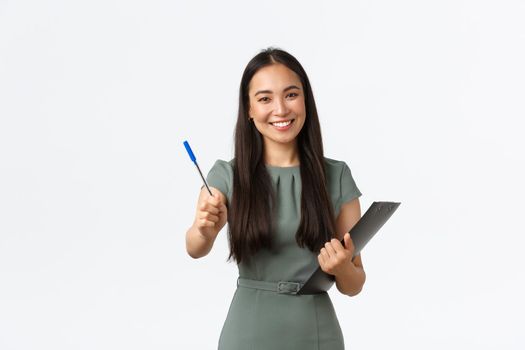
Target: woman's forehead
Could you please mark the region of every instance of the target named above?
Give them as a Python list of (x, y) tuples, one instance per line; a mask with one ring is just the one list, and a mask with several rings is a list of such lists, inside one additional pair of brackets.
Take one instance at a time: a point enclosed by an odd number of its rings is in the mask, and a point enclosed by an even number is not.
[(271, 64), (273, 65), (266, 66), (258, 70), (252, 78), (249, 85), (249, 91), (252, 92), (256, 89), (259, 90), (266, 90), (279, 91), (291, 85), (295, 85), (301, 88), (302, 86), (298, 75), (283, 64)]

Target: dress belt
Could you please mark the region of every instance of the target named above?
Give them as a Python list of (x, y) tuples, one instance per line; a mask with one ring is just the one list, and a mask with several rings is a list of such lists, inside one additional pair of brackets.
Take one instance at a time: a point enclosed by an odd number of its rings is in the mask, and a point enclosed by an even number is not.
[(303, 283), (285, 281), (273, 282), (258, 280), (247, 279), (239, 277), (237, 280), (237, 286), (242, 287), (263, 290), (275, 292), (281, 294), (297, 294), (303, 286)]

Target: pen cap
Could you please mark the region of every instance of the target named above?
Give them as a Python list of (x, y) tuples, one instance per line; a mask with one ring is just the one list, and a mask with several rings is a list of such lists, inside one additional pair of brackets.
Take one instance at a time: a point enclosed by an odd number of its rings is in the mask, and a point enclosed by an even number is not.
[(189, 141), (184, 141), (184, 143), (183, 143), (191, 160), (195, 163), (196, 162), (196, 158), (192, 151), (192, 150), (188, 142)]

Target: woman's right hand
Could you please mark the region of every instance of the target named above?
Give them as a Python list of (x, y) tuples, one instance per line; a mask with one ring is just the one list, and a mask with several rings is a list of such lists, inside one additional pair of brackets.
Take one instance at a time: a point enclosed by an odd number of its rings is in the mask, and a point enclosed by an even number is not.
[(200, 234), (208, 239), (214, 240), (227, 221), (227, 214), (226, 197), (217, 189), (213, 187), (209, 187), (213, 195), (214, 196), (210, 196), (206, 188), (203, 187), (199, 196), (196, 213), (194, 224)]

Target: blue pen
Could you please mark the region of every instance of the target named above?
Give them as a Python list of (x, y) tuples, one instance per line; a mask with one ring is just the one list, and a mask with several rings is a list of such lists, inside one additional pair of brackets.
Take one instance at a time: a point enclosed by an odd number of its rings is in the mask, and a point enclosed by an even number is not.
[(202, 179), (211, 197), (213, 195), (202, 173), (197, 163), (195, 155), (194, 155), (190, 146), (188, 142), (187, 141), (183, 141), (185, 142), (183, 143), (187, 151), (190, 158), (197, 168)]

